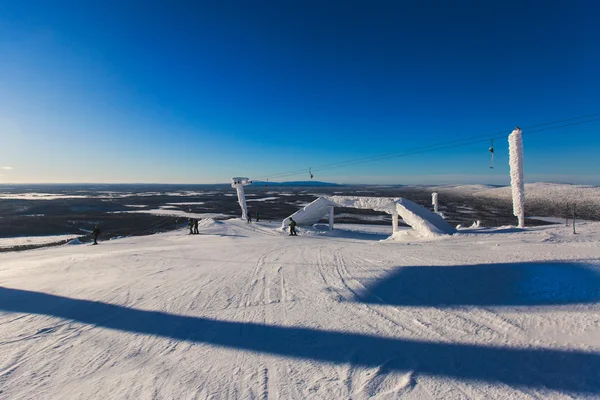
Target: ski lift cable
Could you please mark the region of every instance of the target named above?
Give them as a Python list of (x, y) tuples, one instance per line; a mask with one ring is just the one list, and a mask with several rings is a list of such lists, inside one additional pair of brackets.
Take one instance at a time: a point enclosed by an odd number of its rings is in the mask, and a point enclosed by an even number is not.
[(127, 237), (136, 236), (141, 233), (143, 233), (149, 230), (154, 229), (161, 225), (165, 223), (167, 219), (177, 218), (171, 215), (167, 215), (138, 230), (133, 232), (126, 236)]
[[(450, 142), (446, 145), (438, 145), (437, 147), (428, 149), (417, 149), (401, 154), (395, 155), (391, 155), (372, 160), (364, 161), (359, 161), (342, 165), (318, 169), (320, 171), (364, 163), (373, 162), (402, 157), (416, 154), (420, 154), (449, 148), (453, 148), (467, 145), (485, 142), (489, 140), (489, 138), (485, 138), (483, 139), (473, 140), (467, 143), (454, 143)], [(600, 118), (557, 126), (553, 126), (531, 131), (523, 132), (523, 134), (530, 134), (535, 133), (577, 125), (583, 124), (596, 121), (600, 121)], [(505, 133), (503, 136), (495, 136), (494, 139), (500, 139), (505, 138), (509, 135)]]
[[(486, 137), (486, 141), (491, 139), (507, 137), (506, 131), (498, 132), (458, 139), (452, 141), (423, 146), (411, 149), (409, 154), (419, 154), (412, 151), (420, 150), (436, 150), (441, 146), (457, 143), (462, 143), (459, 145), (466, 145), (481, 142), (473, 140)], [(354, 165), (358, 163), (376, 161), (393, 157), (401, 157), (405, 155), (403, 150), (398, 152), (393, 152), (376, 155), (350, 160), (323, 165), (319, 167), (312, 169), (312, 171), (321, 171), (333, 168), (336, 168), (348, 165)], [(600, 111), (595, 113), (537, 124), (526, 126), (522, 129), (528, 129), (553, 125), (564, 122), (573, 121), (600, 115)], [(271, 175), (267, 178), (279, 178), (298, 175), (307, 170), (299, 169)], [(549, 128), (558, 128), (586, 123), (595, 121), (595, 119), (585, 121), (581, 121), (570, 124)], [(528, 131), (525, 133), (533, 133), (540, 130)], [(258, 179), (264, 179), (268, 176), (257, 178)]]
[[(491, 139), (498, 139), (505, 138), (509, 135), (505, 132), (499, 133), (491, 134), (468, 138), (471, 140), (463, 139), (442, 143), (414, 148), (403, 152), (397, 152), (384, 154), (336, 163), (324, 165), (320, 167), (312, 169), (312, 171), (322, 171), (360, 164), (385, 160), (393, 158), (398, 158), (416, 154), (421, 154), (429, 152), (479, 143), (485, 142)], [(559, 129), (572, 126), (585, 124), (591, 122), (600, 121), (600, 118), (583, 120), (557, 126), (547, 126), (558, 122), (538, 124), (530, 126), (524, 129), (535, 127), (540, 127), (539, 129), (529, 130), (522, 134), (531, 134), (555, 129)], [(278, 178), (297, 175), (304, 173), (305, 169), (276, 175)], [(577, 117), (561, 121), (565, 121), (580, 119), (584, 117)], [(599, 113), (589, 115), (600, 115)], [(488, 136), (493, 135), (493, 137)]]
[[(441, 146), (465, 142), (464, 145), (481, 142), (480, 140), (474, 141), (475, 139), (486, 138), (482, 141), (486, 141), (490, 139), (501, 138), (508, 136), (505, 131), (493, 133), (465, 138), (446, 142), (423, 146), (411, 149), (410, 152), (418, 150), (423, 150), (430, 149), (434, 150)], [(400, 155), (404, 153), (404, 151), (398, 151), (396, 152), (386, 153), (343, 162), (335, 163), (326, 165), (313, 169), (315, 171), (321, 171), (331, 166), (336, 166), (346, 164), (353, 165), (359, 161), (365, 160), (365, 161), (373, 159), (377, 160), (381, 158), (387, 159), (389, 156)], [(524, 129), (528, 129), (557, 123), (562, 121), (555, 121), (547, 123), (533, 125), (525, 127)], [(577, 117), (564, 120), (561, 122), (584, 118), (582, 117)], [(584, 117), (600, 115), (600, 113), (586, 115)], [(526, 131), (532, 134), (533, 131)]]

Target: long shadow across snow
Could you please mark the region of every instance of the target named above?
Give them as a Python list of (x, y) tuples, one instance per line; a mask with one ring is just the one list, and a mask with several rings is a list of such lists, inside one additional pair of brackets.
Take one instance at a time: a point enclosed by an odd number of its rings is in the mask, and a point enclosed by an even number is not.
[(575, 393), (600, 393), (600, 354), (577, 351), (565, 351), (545, 349), (518, 349), (447, 343), (427, 342), (388, 338), (369, 335), (294, 327), (284, 327), (242, 322), (231, 322), (133, 309), (104, 303), (63, 297), (42, 293), (0, 287), (0, 309), (7, 312), (40, 314), (57, 317), (121, 331), (155, 336), (276, 355), (334, 363), (350, 363), (363, 366), (382, 366), (387, 370), (399, 370), (466, 380), (476, 380), (528, 388), (546, 388)]
[(359, 293), (354, 301), (404, 306), (456, 307), (461, 306), (539, 306), (594, 303), (600, 301), (600, 274), (598, 268), (581, 263), (567, 262), (532, 262), (526, 263), (487, 264), (454, 266), (421, 266), (399, 267), (392, 273), (381, 279), (363, 283), (366, 289), (363, 293)]

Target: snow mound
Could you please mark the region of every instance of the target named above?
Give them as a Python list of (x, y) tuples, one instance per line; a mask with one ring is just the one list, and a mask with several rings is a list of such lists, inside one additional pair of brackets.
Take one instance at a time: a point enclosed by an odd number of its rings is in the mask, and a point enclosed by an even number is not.
[(205, 218), (200, 221), (199, 221), (198, 225), (202, 227), (206, 227), (213, 226), (220, 223), (220, 221), (218, 221), (212, 218)]
[(66, 244), (69, 245), (80, 245), (84, 243), (82, 242), (81, 242), (79, 238), (74, 238), (76, 239), (71, 240)]

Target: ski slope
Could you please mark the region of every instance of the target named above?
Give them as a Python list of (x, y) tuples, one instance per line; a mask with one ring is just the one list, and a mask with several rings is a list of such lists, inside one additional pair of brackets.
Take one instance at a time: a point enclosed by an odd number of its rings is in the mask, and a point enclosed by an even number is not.
[(564, 226), (549, 226), (520, 230), (511, 227), (467, 229), (441, 240), (416, 239), (405, 242), (379, 241), (391, 234), (389, 226), (336, 225), (336, 230), (327, 234), (300, 229), (300, 237), (288, 237), (274, 224), (202, 220), (201, 235), (187, 235), (184, 231), (107, 241), (98, 246), (79, 245), (0, 254), (0, 399), (29, 399), (381, 399), (537, 399), (600, 398), (600, 222), (581, 223), (575, 236)]

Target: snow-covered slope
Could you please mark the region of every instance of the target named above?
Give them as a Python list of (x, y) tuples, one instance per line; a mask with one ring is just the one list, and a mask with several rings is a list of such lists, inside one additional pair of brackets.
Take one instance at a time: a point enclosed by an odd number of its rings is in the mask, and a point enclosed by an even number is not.
[[(591, 205), (600, 207), (600, 187), (596, 186), (547, 183), (534, 183), (530, 184), (525, 184), (525, 192), (526, 204), (532, 202), (546, 202), (557, 206), (571, 204), (575, 202), (579, 205)], [(488, 189), (474, 193), (475, 196), (486, 198), (497, 198), (507, 200), (512, 198), (510, 187), (502, 187), (500, 188)]]
[(600, 223), (582, 223), (576, 236), (560, 226), (525, 229), (468, 229), (442, 240), (401, 243), (380, 242), (383, 227), (349, 231), (340, 227), (330, 234), (289, 237), (278, 232), (275, 224), (247, 224), (241, 220), (215, 221), (201, 221), (201, 235), (187, 235), (182, 231), (103, 242), (98, 246), (68, 246), (0, 255), (0, 399), (244, 399), (267, 398), (294, 399), (443, 399), (482, 398), (513, 399), (592, 397), (600, 396)]

